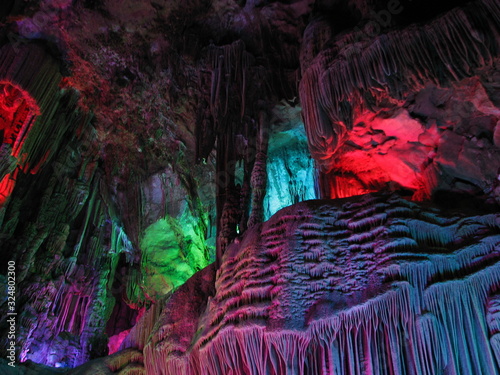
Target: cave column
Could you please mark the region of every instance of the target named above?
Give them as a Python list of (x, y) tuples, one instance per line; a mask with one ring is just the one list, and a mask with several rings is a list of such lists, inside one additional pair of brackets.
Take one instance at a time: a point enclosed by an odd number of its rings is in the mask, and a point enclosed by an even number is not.
[(251, 186), (252, 192), (250, 217), (248, 221), (248, 228), (263, 221), (264, 217), (264, 209), (263, 204), (266, 191), (267, 181), (267, 169), (266, 171), (268, 140), (269, 139), (268, 128), (269, 120), (267, 114), (263, 109), (259, 113), (258, 130), (256, 146), (256, 154), (251, 177)]

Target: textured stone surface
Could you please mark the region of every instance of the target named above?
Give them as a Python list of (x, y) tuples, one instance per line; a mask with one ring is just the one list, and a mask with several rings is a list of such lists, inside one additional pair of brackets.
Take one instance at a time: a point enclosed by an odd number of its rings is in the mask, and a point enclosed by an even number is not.
[(288, 102), (276, 107), (273, 111), (276, 121), (272, 123), (269, 138), (269, 146), (267, 154), (267, 188), (264, 200), (265, 220), (269, 219), (272, 215), (281, 209), (295, 203), (306, 200), (318, 198), (314, 161), (310, 156), (307, 147), (307, 139), (302, 120), (300, 116), (301, 110), (299, 106), (292, 107)]
[[(322, 21), (311, 22), (304, 35), (309, 42), (301, 55), (302, 78), (300, 92), (310, 152), (321, 168), (322, 196), (335, 198), (398, 187), (403, 187), (413, 191), (415, 200), (425, 200), (444, 191), (497, 200), (499, 150), (494, 139), (499, 115), (495, 97), (487, 87), (498, 87), (498, 15), (500, 10), (496, 1), (484, 0), (460, 9), (455, 9), (435, 19), (422, 29), (413, 25), (395, 30), (377, 33), (372, 37), (358, 29), (349, 34), (333, 34), (329, 25)], [(480, 27), (476, 22), (477, 18), (484, 20)]]
[[(204, 307), (195, 309), (202, 315), (192, 315), (191, 299), (182, 293), (199, 282), (191, 280), (170, 298), (144, 350), (147, 373), (188, 374), (248, 373), (253, 374), (403, 374), (407, 373), (430, 374), (444, 373), (461, 374), (498, 373), (496, 335), (489, 339), (490, 333), (496, 333), (496, 292), (499, 286), (500, 215), (496, 214), (465, 216), (411, 203), (396, 196), (365, 196), (338, 201), (309, 201), (285, 208), (262, 225), (254, 227), (228, 248), (215, 281), (215, 293)], [(197, 328), (191, 328), (197, 318)]]
[[(479, 77), (475, 77), (458, 82), (450, 88), (439, 88), (433, 85), (429, 85), (407, 100), (401, 107), (397, 106), (375, 112), (367, 110), (354, 116), (353, 129), (346, 135), (344, 144), (332, 158), (328, 175), (334, 182), (330, 186), (331, 197), (342, 197), (351, 195), (352, 191), (360, 193), (377, 190), (383, 187), (390, 189), (401, 187), (414, 191), (414, 200), (427, 200), (438, 194), (445, 192), (499, 200), (495, 190), (498, 185), (498, 167), (500, 163), (500, 150), (494, 143), (493, 137), (500, 113), (490, 100)], [(346, 176), (342, 182), (335, 176)]]

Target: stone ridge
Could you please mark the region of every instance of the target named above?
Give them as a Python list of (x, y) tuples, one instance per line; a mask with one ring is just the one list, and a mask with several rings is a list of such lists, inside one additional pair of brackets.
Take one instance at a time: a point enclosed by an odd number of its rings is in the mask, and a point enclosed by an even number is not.
[[(465, 216), (445, 214), (434, 208), (421, 206), (396, 196), (368, 195), (338, 202), (324, 200), (303, 202), (281, 210), (266, 223), (254, 227), (228, 248), (216, 277), (215, 294), (200, 317), (196, 337), (171, 336), (168, 326), (157, 325), (144, 351), (146, 371), (152, 374), (248, 374), (404, 374), (409, 373), (436, 374), (452, 368), (452, 374), (498, 373), (495, 357), (500, 354), (494, 340), (490, 345), (488, 323), (496, 335), (496, 310), (490, 307), (487, 321), (486, 306), (494, 303), (500, 279), (500, 214)], [(183, 303), (168, 308), (181, 318), (176, 326), (191, 325), (191, 320), (182, 319)], [(169, 351), (179, 342), (190, 342), (189, 350), (183, 353)]]

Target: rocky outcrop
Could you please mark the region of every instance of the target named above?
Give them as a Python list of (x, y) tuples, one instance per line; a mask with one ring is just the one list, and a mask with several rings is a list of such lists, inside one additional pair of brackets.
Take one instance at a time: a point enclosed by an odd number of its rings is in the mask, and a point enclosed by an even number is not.
[(422, 27), (413, 25), (381, 33), (380, 25), (377, 33), (370, 36), (358, 29), (348, 33), (332, 34), (331, 26), (323, 20), (312, 22), (305, 33), (305, 42), (301, 58), (303, 76), (300, 87), (300, 94), (310, 151), (320, 167), (322, 196), (336, 198), (397, 187), (403, 187), (413, 191), (415, 200), (425, 200), (443, 191), (483, 196), (498, 200), (497, 181), (498, 172), (494, 166), (500, 162), (495, 136), (499, 117), (497, 100), (489, 87), (497, 85), (499, 19), (499, 10), (497, 2), (486, 0), (472, 3), (462, 8), (454, 9)]
[(433, 374), (442, 373), (461, 374), (498, 373), (496, 336), (491, 337), (495, 332), (495, 298), (499, 285), (500, 216), (496, 214), (481, 214), (465, 216), (411, 203), (396, 196), (367, 195), (338, 201), (308, 201), (283, 209), (264, 224), (254, 227), (228, 248), (215, 280), (215, 293), (200, 290), (187, 295), (205, 277), (206, 271), (193, 278), (167, 301), (149, 340), (141, 339), (147, 373), (184, 374), (218, 374), (222, 373), (277, 374)]

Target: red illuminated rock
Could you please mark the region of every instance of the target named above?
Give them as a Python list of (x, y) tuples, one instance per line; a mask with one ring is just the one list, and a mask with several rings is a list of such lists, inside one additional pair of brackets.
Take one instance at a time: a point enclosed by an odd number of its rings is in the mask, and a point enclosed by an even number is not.
[[(321, 169), (322, 194), (326, 197), (343, 197), (383, 189), (405, 188), (413, 192), (415, 200), (427, 200), (440, 191), (478, 195), (498, 199), (494, 192), (497, 182), (500, 153), (495, 137), (500, 112), (494, 91), (488, 88), (498, 84), (498, 40), (496, 34), (499, 10), (496, 2), (484, 0), (462, 9), (456, 9), (434, 20), (425, 28), (416, 28), (415, 25), (381, 34), (369, 39), (364, 35), (334, 35), (325, 22), (311, 23), (305, 33), (308, 49), (303, 49), (301, 60), (303, 75), (300, 92), (310, 151)], [(474, 19), (480, 14), (489, 33), (478, 34)], [(357, 43), (349, 42), (354, 37)]]

